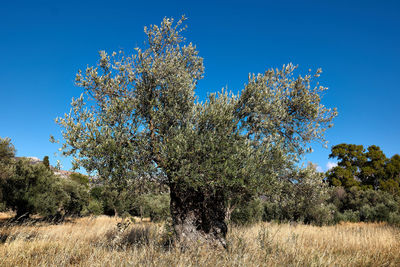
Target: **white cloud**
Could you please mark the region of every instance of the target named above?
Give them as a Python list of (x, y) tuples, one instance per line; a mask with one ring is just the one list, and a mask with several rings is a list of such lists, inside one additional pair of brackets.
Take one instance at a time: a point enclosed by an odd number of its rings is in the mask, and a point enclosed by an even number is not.
[(316, 169), (317, 172), (323, 172), (323, 169), (319, 166), (317, 166)]
[(329, 169), (336, 167), (338, 164), (335, 162), (333, 162), (329, 161), (326, 165), (327, 170), (331, 170)]

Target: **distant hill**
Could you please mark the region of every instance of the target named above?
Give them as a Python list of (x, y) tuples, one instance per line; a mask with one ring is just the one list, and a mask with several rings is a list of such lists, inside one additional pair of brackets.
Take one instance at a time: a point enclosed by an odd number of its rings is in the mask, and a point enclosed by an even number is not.
[[(53, 166), (50, 165), (50, 169), (54, 172), (55, 175), (60, 177), (63, 178), (69, 178), (69, 176), (75, 172), (63, 170), (59, 170)], [(15, 157), (16, 160), (25, 159), (27, 159), (31, 165), (33, 165), (38, 164), (43, 162), (43, 161), (36, 157)]]

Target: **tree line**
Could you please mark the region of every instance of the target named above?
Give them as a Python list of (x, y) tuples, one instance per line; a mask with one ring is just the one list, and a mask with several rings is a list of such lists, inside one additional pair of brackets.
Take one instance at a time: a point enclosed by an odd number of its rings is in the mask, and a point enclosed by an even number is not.
[(400, 157), (397, 153), (389, 159), (377, 145), (369, 146), (366, 150), (362, 145), (348, 144), (340, 144), (332, 147), (330, 157), (338, 161), (338, 165), (332, 168), (325, 173), (317, 173), (315, 166), (309, 166), (293, 178), (281, 180), (279, 187), (272, 187), (268, 194), (263, 198), (255, 198), (252, 205), (243, 206), (242, 217), (242, 222), (246, 222), (247, 217), (260, 220), (291, 221), (321, 225), (338, 223), (342, 221), (359, 222), (386, 222), (396, 224), (400, 224), (400, 193), (399, 189), (400, 179)]
[(90, 180), (88, 176), (78, 173), (73, 173), (65, 178), (55, 175), (56, 168), (51, 167), (48, 156), (45, 156), (42, 162), (33, 164), (28, 158), (15, 158), (16, 151), (9, 138), (0, 138), (0, 211), (12, 211), (16, 213), (14, 220), (24, 221), (32, 215), (40, 215), (44, 220), (59, 221), (66, 217), (77, 216), (98, 215), (102, 214), (111, 215), (150, 217), (153, 221), (166, 220), (169, 216), (168, 194), (163, 186), (150, 181), (132, 185), (124, 189), (124, 192), (118, 195), (107, 185)]
[[(228, 208), (225, 214), (225, 222), (237, 224), (249, 224), (261, 221), (295, 222), (320, 225), (333, 224), (343, 221), (358, 222), (370, 222), (383, 221), (396, 224), (400, 223), (400, 156), (396, 154), (390, 158), (386, 157), (379, 147), (374, 145), (365, 150), (362, 145), (346, 144), (333, 145), (330, 157), (338, 160), (338, 165), (324, 173), (318, 172), (316, 166), (311, 164), (304, 168), (298, 168), (271, 183), (266, 191), (253, 196), (239, 196), (226, 204)], [(150, 217), (152, 221), (166, 221), (171, 218), (169, 188), (155, 179), (144, 179), (128, 186), (119, 192), (99, 179), (90, 180), (88, 176), (78, 173), (73, 173), (67, 178), (56, 177), (46, 155), (41, 163), (33, 164), (27, 159), (15, 158), (15, 149), (10, 140), (0, 138), (0, 210), (11, 210), (16, 212), (15, 219), (23, 221), (33, 214), (37, 214), (48, 220), (60, 220), (67, 216), (80, 216), (97, 215)]]

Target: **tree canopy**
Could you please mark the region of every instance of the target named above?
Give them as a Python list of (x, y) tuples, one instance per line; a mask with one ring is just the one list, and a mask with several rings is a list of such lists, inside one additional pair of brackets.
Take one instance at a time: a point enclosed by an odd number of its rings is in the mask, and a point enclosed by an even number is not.
[(62, 146), (63, 154), (74, 156), (74, 165), (96, 173), (119, 191), (136, 179), (155, 178), (163, 180), (169, 186), (171, 195), (171, 214), (178, 239), (188, 238), (191, 232), (200, 234), (206, 238), (223, 240), (226, 233), (224, 218), (227, 200), (234, 194), (253, 194), (270, 180), (285, 173), (300, 156), (310, 150), (309, 143), (313, 141), (324, 141), (324, 131), (332, 125), (332, 120), (336, 115), (336, 110), (327, 108), (321, 104), (321, 95), (327, 88), (316, 82), (322, 70), (302, 76), (295, 74), (297, 67), (292, 64), (285, 65), (279, 69), (271, 69), (259, 74), (250, 74), (247, 83), (241, 92), (234, 94), (225, 90), (212, 94), (204, 101), (200, 101), (195, 95), (194, 91), (204, 72), (203, 61), (194, 44), (188, 43), (182, 35), (184, 18), (174, 23), (173, 19), (165, 18), (159, 26), (153, 25), (144, 29), (147, 39), (144, 48), (136, 48), (134, 54), (128, 56), (123, 52), (108, 54), (101, 50), (99, 64), (79, 72), (76, 77), (76, 84), (83, 88), (83, 94), (78, 99), (73, 99), (71, 112), (56, 120), (62, 128), (62, 134), (65, 141)]
[(330, 158), (337, 158), (339, 162), (337, 167), (332, 168), (328, 173), (328, 180), (331, 185), (337, 186), (341, 186), (347, 189), (354, 187), (376, 189), (382, 189), (382, 190), (394, 193), (400, 193), (399, 187), (400, 179), (400, 156), (397, 154), (388, 159), (379, 146), (373, 145), (369, 146), (366, 150), (362, 145), (346, 144), (340, 144), (332, 147), (332, 153), (330, 154)]

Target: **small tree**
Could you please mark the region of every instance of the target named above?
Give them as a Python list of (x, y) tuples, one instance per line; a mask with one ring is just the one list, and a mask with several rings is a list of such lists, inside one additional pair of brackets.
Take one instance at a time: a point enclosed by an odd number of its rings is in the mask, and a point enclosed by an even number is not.
[(275, 194), (271, 195), (265, 197), (264, 204), (265, 210), (264, 219), (268, 220), (289, 221), (295, 221), (305, 223), (310, 223), (319, 225), (331, 223), (333, 220), (333, 210), (327, 201), (330, 197), (330, 190), (327, 183), (324, 180), (324, 174), (317, 171), (316, 166), (310, 163), (306, 168), (293, 171), (289, 176), (284, 179), (274, 188)]
[(15, 170), (13, 174), (5, 180), (3, 187), (3, 197), (7, 207), (15, 211), (16, 211), (16, 218), (22, 220), (29, 217), (30, 214), (35, 213), (39, 213), (45, 216), (51, 216), (56, 215), (59, 210), (62, 206), (63, 200), (66, 196), (61, 187), (57, 179), (50, 170), (49, 170), (42, 164), (31, 165), (27, 159), (20, 159), (15, 164)]
[(49, 158), (48, 156), (44, 156), (43, 160), (43, 164), (47, 167), (46, 168), (50, 169), (50, 165)]
[(87, 184), (82, 184), (73, 180), (65, 179), (61, 179), (61, 184), (62, 190), (65, 196), (62, 203), (62, 210), (63, 216), (80, 216), (82, 211), (88, 206), (89, 202), (89, 192)]
[(157, 177), (165, 181), (170, 190), (170, 206), (173, 225), (177, 239), (185, 243), (198, 240), (218, 241), (224, 246), (227, 227), (224, 222), (228, 200), (235, 195), (251, 195), (263, 188), (267, 181), (272, 180), (283, 172), (308, 150), (307, 144), (314, 140), (323, 140), (323, 133), (330, 125), (337, 112), (326, 108), (321, 104), (321, 93), (327, 89), (313, 82), (320, 75), (320, 69), (314, 75), (294, 76), (295, 66), (289, 64), (280, 69), (271, 69), (262, 74), (250, 75), (247, 83), (241, 93), (237, 95), (224, 91), (210, 95), (205, 102), (197, 101), (194, 93), (198, 80), (203, 77), (203, 60), (192, 43), (186, 43), (181, 34), (183, 19), (174, 24), (172, 19), (165, 18), (159, 27), (155, 25), (144, 29), (148, 38), (145, 48), (136, 48), (136, 55), (126, 56), (122, 52), (109, 55), (101, 50), (99, 65), (78, 73), (76, 79), (77, 85), (83, 88), (86, 95), (72, 100), (72, 112), (56, 120), (63, 129), (64, 144), (62, 148), (65, 155), (74, 155), (74, 167), (83, 166), (88, 172), (95, 171), (120, 193), (130, 180), (146, 177)]
[(0, 210), (4, 210), (5, 209), (5, 205), (3, 197), (4, 186), (7, 179), (11, 177), (14, 171), (13, 166), (15, 154), (15, 149), (11, 142), (12, 141), (8, 138), (0, 138)]
[(72, 180), (78, 184), (81, 185), (85, 187), (89, 187), (89, 177), (80, 173), (73, 173), (68, 177)]

